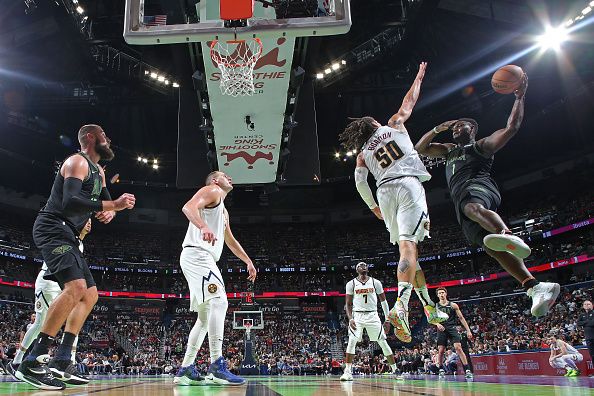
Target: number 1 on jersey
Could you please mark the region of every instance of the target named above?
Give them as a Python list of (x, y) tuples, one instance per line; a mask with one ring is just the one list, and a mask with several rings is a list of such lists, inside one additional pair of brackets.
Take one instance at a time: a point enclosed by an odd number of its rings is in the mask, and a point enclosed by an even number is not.
[(385, 168), (405, 155), (396, 143), (395, 141), (390, 141), (384, 146), (379, 148), (375, 151), (374, 155), (377, 160), (382, 168)]

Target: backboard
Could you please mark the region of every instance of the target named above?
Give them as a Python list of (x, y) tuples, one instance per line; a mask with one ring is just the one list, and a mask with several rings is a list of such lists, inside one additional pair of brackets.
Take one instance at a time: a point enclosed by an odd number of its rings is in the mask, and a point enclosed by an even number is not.
[[(255, 0), (252, 18), (231, 24), (220, 19), (220, 0), (203, 0), (195, 2), (195, 9), (182, 9), (181, 2), (170, 0), (125, 0), (124, 37), (127, 43), (135, 45), (146, 45), (200, 42), (203, 65), (197, 68), (203, 77), (200, 108), (195, 110), (203, 115), (203, 122), (192, 137), (198, 146), (208, 141), (212, 167), (231, 176), (235, 185), (253, 185), (286, 182), (283, 174), (294, 150), (291, 144), (293, 129), (302, 133), (295, 115), (300, 96), (300, 87), (307, 73), (295, 59), (294, 53), (305, 52), (307, 37), (343, 34), (351, 27), (350, 0)], [(253, 88), (246, 97), (227, 94), (221, 85), (222, 73), (218, 63), (213, 60), (210, 46), (213, 41), (254, 40), (261, 41), (261, 52), (248, 75), (253, 75)], [(310, 173), (301, 179), (311, 181), (303, 184), (318, 184), (320, 179), (317, 144), (317, 127), (314, 120), (313, 130), (310, 124), (303, 133), (316, 140), (314, 154), (299, 157), (318, 164), (317, 172), (304, 167)], [(308, 112), (315, 113), (312, 95), (302, 106), (311, 106)]]
[(262, 311), (233, 311), (233, 329), (246, 330), (246, 324), (251, 324), (250, 330), (260, 330), (264, 328), (264, 324), (263, 315)]

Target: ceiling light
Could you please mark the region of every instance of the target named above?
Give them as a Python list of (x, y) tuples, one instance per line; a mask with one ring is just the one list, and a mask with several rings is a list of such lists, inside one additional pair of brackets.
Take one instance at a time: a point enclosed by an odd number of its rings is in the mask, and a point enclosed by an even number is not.
[(331, 73), (331, 69), (329, 68), (328, 68), (324, 70), (325, 74), (330, 74)]
[(149, 75), (150, 72), (147, 70), (145, 70), (144, 73), (145, 75)]
[(80, 6), (77, 6), (76, 10), (79, 14), (83, 14), (84, 13), (84, 9)]
[(151, 71), (150, 77), (154, 79), (156, 79), (158, 75), (156, 74), (158, 73), (152, 72)]
[(345, 60), (341, 60), (341, 64), (344, 65), (346, 65), (347, 62)]
[(148, 159), (146, 158), (142, 158), (142, 162), (146, 164), (147, 162), (148, 164)]
[(334, 154), (335, 158), (340, 158), (340, 153), (337, 152)]
[(160, 167), (156, 164), (153, 164), (152, 166), (154, 170), (155, 168), (155, 170), (159, 168)]
[(324, 78), (324, 74), (322, 73), (317, 73), (316, 76), (317, 79), (322, 79)]
[(169, 85), (170, 84), (169, 80), (166, 79), (164, 82), (165, 85)]
[(159, 82), (163, 82), (165, 81), (165, 77), (161, 75), (160, 74), (157, 78), (157, 79)]
[(142, 161), (142, 157), (138, 156), (140, 157), (137, 157), (138, 162), (141, 162)]
[(347, 157), (350, 157), (354, 154), (350, 151), (348, 151), (346, 154)]
[(180, 85), (176, 82), (173, 82), (172, 86), (176, 88), (180, 87), (178, 86)]
[(584, 16), (585, 15), (591, 12), (592, 10), (591, 6), (588, 6), (582, 10), (581, 12)]
[(538, 40), (542, 48), (547, 49), (551, 48), (555, 49), (559, 49), (561, 43), (567, 39), (567, 32), (565, 28), (561, 26), (556, 28), (549, 27), (544, 34), (540, 36)]
[(335, 63), (331, 65), (333, 71), (334, 70), (338, 70), (340, 68), (340, 64), (339, 63)]

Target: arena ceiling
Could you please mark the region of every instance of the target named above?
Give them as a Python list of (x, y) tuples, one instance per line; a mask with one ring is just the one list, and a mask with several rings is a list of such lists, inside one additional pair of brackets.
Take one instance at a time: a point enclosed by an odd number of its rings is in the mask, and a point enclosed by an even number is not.
[[(72, 142), (80, 125), (91, 122), (102, 124), (118, 148), (116, 161), (108, 165), (108, 175), (120, 174), (121, 180), (144, 182), (155, 188), (174, 188), (175, 178), (178, 97), (175, 91), (157, 90), (113, 71), (113, 65), (98, 62), (100, 48), (108, 47), (153, 66), (178, 79), (182, 88), (191, 88), (193, 67), (188, 44), (129, 47), (122, 38), (122, 1), (80, 1), (90, 25), (82, 26), (69, 15), (65, 6), (68, 0), (53, 2), (36, 0), (28, 11), (21, 1), (4, 1), (0, 13), (0, 160), (3, 169), (1, 184), (18, 190), (48, 194), (54, 163), (73, 151)], [(407, 126), (414, 141), (439, 122), (463, 116), (476, 118), (480, 125), (479, 135), (504, 127), (514, 98), (495, 94), (490, 88), (490, 75), (499, 64), (532, 46), (547, 20), (555, 26), (580, 13), (587, 1), (518, 1), (426, 0), (420, 1), (352, 0), (353, 27), (348, 35), (310, 39), (302, 65), (312, 80), (319, 70), (381, 33), (395, 27), (404, 27), (404, 36), (397, 45), (383, 52), (378, 60), (349, 71), (331, 83), (316, 83), (316, 109), (323, 182), (321, 187), (293, 188), (293, 193), (311, 194), (314, 189), (330, 191), (342, 200), (357, 200), (356, 193), (350, 182), (339, 180), (352, 173), (353, 163), (336, 160), (337, 136), (350, 116), (371, 115), (384, 122), (397, 110), (421, 60), (428, 61), (429, 65), (420, 100)], [(561, 51), (530, 52), (512, 62), (524, 67), (530, 78), (524, 126), (508, 147), (497, 156), (496, 174), (504, 177), (593, 151), (592, 126), (594, 119), (594, 33), (591, 24), (572, 34), (572, 41), (563, 45)], [(158, 158), (160, 168), (156, 170), (138, 163), (138, 155)], [(444, 185), (442, 172), (438, 170), (429, 187)], [(180, 10), (192, 8), (194, 0), (175, 0)], [(406, 5), (406, 16), (402, 11), (402, 3)]]

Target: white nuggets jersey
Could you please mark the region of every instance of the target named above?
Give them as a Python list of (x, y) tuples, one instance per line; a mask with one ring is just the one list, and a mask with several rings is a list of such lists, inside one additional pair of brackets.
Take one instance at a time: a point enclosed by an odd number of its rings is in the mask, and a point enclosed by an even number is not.
[(403, 176), (413, 176), (418, 178), (422, 182), (429, 180), (431, 176), (427, 171), (413, 145), (406, 129), (404, 125), (400, 125), (397, 129), (386, 126), (379, 127), (362, 148), (362, 154), (366, 165), (374, 177), (378, 187), (384, 183)]
[[(47, 264), (43, 261), (42, 267), (40, 271), (37, 276), (35, 283), (35, 292), (36, 294), (41, 291), (49, 293), (59, 293), (62, 291), (58, 283), (53, 281), (47, 280), (43, 278), (45, 274), (48, 269)], [(82, 254), (84, 251), (84, 247), (82, 241), (79, 241), (79, 249)]]
[(346, 294), (353, 295), (353, 312), (377, 312), (377, 301), (378, 303), (377, 295), (384, 293), (383, 287), (380, 281), (371, 277), (369, 277), (366, 282), (362, 282), (357, 278), (354, 279), (348, 282), (346, 288)]
[(203, 240), (202, 232), (190, 221), (186, 235), (182, 244), (182, 248), (191, 247), (199, 248), (209, 253), (214, 258), (215, 262), (219, 260), (222, 253), (224, 242), (224, 234), (226, 225), (225, 212), (225, 207), (222, 200), (217, 206), (210, 208), (205, 208), (200, 210), (200, 215), (201, 217), (213, 233), (216, 239), (214, 246), (210, 243)]

